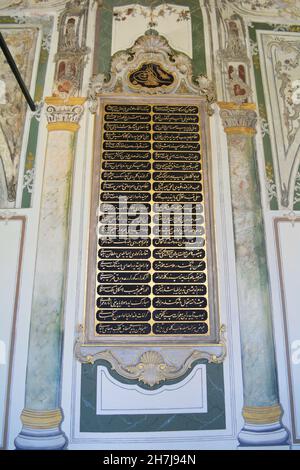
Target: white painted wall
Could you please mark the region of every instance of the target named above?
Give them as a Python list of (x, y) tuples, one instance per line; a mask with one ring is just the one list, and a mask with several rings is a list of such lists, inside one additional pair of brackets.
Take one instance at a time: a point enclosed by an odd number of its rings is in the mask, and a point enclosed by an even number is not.
[(15, 331), (14, 318), (17, 312), (17, 306), (19, 269), (21, 268), (22, 260), (22, 231), (24, 220), (17, 219), (5, 220), (0, 218), (0, 318), (0, 418), (0, 446), (4, 448), (4, 428), (6, 416), (6, 409), (9, 403), (10, 367), (10, 363), (11, 349)]
[[(68, 269), (65, 297), (65, 316), (64, 325), (65, 335), (63, 361), (62, 404), (64, 412), (63, 429), (69, 438), (71, 449), (90, 448), (124, 448), (175, 449), (236, 448), (236, 435), (242, 426), (242, 390), (238, 311), (234, 262), (234, 249), (226, 137), (217, 113), (211, 119), (211, 138), (216, 237), (219, 285), (219, 297), (221, 321), (227, 325), (228, 356), (224, 364), (227, 426), (226, 430), (215, 432), (209, 431), (166, 433), (121, 434), (97, 436), (79, 432), (80, 364), (74, 359), (73, 348), (78, 324), (82, 322), (85, 302), (85, 284), (89, 227), (89, 218), (93, 139), (93, 118), (87, 110), (81, 121), (75, 159), (72, 196), (71, 223)], [(43, 166), (47, 133), (45, 117), (42, 117), (37, 156), (37, 167), (33, 205), (32, 209), (14, 209), (14, 215), (25, 215), (27, 219), (26, 232), (17, 318), (15, 327), (17, 332), (11, 369), (12, 375), (8, 435), (10, 448), (14, 448), (13, 441), (22, 426), (19, 417), (24, 406), (25, 384), (30, 317), (39, 215), (43, 176)], [(274, 328), (281, 402), (285, 411), (283, 421), (286, 427), (291, 428), (290, 396), (288, 387), (287, 364), (283, 331), (283, 311), (273, 223), (274, 216), (267, 208), (266, 200), (262, 199), (265, 218), (274, 324)], [(20, 235), (20, 228), (12, 221), (7, 224), (0, 222), (0, 342), (0, 355), (3, 350), (8, 351), (11, 340), (12, 327), (11, 322), (13, 307), (15, 300), (15, 281)], [(300, 338), (298, 298), (300, 273), (299, 224), (292, 229), (290, 224), (281, 224), (279, 234), (287, 309), (286, 313), (290, 332), (289, 345)], [(3, 410), (5, 383), (7, 372), (7, 360), (0, 360), (0, 407), (0, 436), (3, 431)], [(54, 70), (53, 60), (57, 42), (57, 32), (54, 27), (47, 75), (52, 78)], [(92, 5), (89, 20), (87, 44), (92, 50), (96, 6)], [(260, 180), (264, 181), (262, 145), (258, 134), (257, 143)], [(295, 392), (299, 394), (299, 364), (291, 364)], [(84, 91), (86, 91), (92, 71), (92, 63), (90, 59), (84, 71)], [(46, 83), (45, 97), (51, 95), (52, 79)], [(214, 30), (214, 49), (218, 49), (217, 38)], [(298, 410), (297, 432), (299, 432), (299, 408)], [(114, 50), (120, 48), (115, 39)]]

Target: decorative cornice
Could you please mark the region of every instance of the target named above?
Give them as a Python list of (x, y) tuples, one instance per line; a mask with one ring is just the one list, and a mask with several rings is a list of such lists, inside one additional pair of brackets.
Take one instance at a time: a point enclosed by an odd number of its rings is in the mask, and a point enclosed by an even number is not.
[[(184, 375), (187, 371), (191, 369), (194, 362), (201, 359), (205, 359), (210, 363), (222, 363), (227, 355), (226, 341), (224, 335), (226, 329), (223, 324), (220, 329), (220, 342), (212, 347), (219, 348), (219, 355), (215, 352), (210, 352), (203, 348), (193, 350), (183, 362), (180, 366), (175, 366), (171, 364), (163, 357), (163, 353), (156, 350), (150, 349), (142, 353), (136, 363), (132, 364), (125, 364), (117, 357), (113, 351), (109, 350), (102, 350), (94, 352), (89, 352), (89, 348), (85, 349), (86, 345), (82, 344), (84, 335), (82, 324), (80, 327), (80, 335), (75, 344), (75, 356), (79, 362), (92, 364), (96, 361), (100, 359), (107, 361), (116, 372), (121, 376), (127, 379), (133, 380), (137, 380), (151, 387), (164, 381), (178, 379)], [(91, 344), (91, 349), (94, 347)], [(123, 350), (127, 348), (124, 346)]]
[(38, 411), (40, 410), (23, 409), (21, 415), (21, 419), (23, 426), (33, 429), (46, 429), (57, 428), (60, 426), (63, 417), (60, 409)]
[(279, 422), (282, 415), (282, 409), (280, 404), (275, 404), (277, 405), (256, 407), (252, 406), (247, 406), (243, 407), (242, 414), (246, 423), (253, 424), (268, 424), (272, 423)]
[(222, 120), (225, 132), (228, 134), (239, 134), (254, 135), (256, 132), (257, 115), (255, 111), (255, 104), (249, 103), (239, 105), (234, 103), (227, 103), (221, 102), (218, 103), (221, 110), (220, 112), (220, 116)]
[(47, 105), (46, 111), (46, 115), (48, 122), (48, 126), (47, 124), (48, 131), (65, 131), (76, 132), (80, 128), (79, 123), (84, 110), (84, 103), (86, 99), (81, 97), (71, 97), (66, 100), (56, 97), (47, 97), (45, 101)]
[[(202, 96), (207, 101), (207, 110), (209, 115), (213, 114), (212, 104), (216, 101), (216, 97), (215, 88), (213, 84), (205, 75), (193, 76), (191, 59), (186, 55), (172, 49), (166, 39), (153, 30), (149, 30), (144, 36), (139, 37), (131, 48), (125, 51), (119, 51), (112, 57), (111, 68), (109, 77), (101, 73), (91, 79), (88, 95), (89, 99), (89, 107), (92, 113), (95, 113), (97, 109), (97, 98), (100, 94), (111, 93), (141, 93), (150, 95), (157, 94), (185, 94)], [(161, 83), (156, 86), (145, 86), (137, 84), (133, 84), (130, 80), (131, 75), (139, 70), (145, 64), (150, 66), (154, 65), (163, 69), (165, 75), (171, 77), (168, 84)]]

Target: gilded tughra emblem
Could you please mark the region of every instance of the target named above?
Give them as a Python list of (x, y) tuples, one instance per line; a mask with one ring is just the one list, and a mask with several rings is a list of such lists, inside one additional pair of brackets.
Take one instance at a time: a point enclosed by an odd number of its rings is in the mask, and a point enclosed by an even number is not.
[(129, 75), (129, 80), (133, 86), (140, 86), (148, 88), (155, 88), (163, 86), (167, 86), (171, 85), (174, 81), (174, 76), (164, 70), (160, 65), (153, 63), (147, 63), (142, 65), (136, 70)]

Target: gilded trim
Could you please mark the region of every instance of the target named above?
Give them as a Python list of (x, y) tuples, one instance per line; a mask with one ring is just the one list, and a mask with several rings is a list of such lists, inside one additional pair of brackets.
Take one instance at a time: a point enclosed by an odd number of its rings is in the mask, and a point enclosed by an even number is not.
[(45, 100), (46, 104), (52, 105), (55, 106), (66, 106), (83, 105), (87, 98), (83, 97), (70, 97), (65, 100), (61, 98), (53, 96), (49, 96), (51, 97), (46, 97)]
[(217, 102), (218, 106), (222, 109), (235, 110), (251, 110), (255, 111), (256, 109), (256, 104), (254, 103), (249, 103), (237, 104), (233, 102), (225, 102), (219, 101), (221, 102)]
[(248, 135), (252, 136), (256, 134), (256, 129), (255, 129), (251, 127), (243, 127), (233, 126), (235, 127), (230, 127), (224, 128), (224, 131), (228, 134), (241, 134)]
[(54, 131), (65, 131), (76, 132), (79, 130), (80, 126), (78, 123), (70, 122), (53, 122), (47, 124), (47, 128), (49, 132)]
[(267, 424), (276, 422), (280, 421), (282, 414), (282, 409), (280, 404), (269, 406), (265, 406), (253, 407), (255, 406), (243, 407), (242, 414), (246, 422), (250, 424)]
[(39, 411), (37, 410), (23, 409), (20, 417), (23, 425), (30, 428), (35, 429), (44, 429), (57, 428), (61, 424), (62, 418), (62, 413), (60, 409)]

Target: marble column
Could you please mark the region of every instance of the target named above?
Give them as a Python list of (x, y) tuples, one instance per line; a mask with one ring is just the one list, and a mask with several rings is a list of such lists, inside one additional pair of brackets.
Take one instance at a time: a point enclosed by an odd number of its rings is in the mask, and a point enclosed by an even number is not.
[(253, 446), (280, 445), (286, 443), (288, 437), (288, 433), (281, 423), (282, 410), (279, 401), (274, 345), (272, 329), (272, 317), (263, 218), (262, 214), (254, 137), (257, 118), (254, 104), (237, 105), (232, 103), (218, 103), (221, 109), (220, 114), (227, 136), (234, 233), (241, 343), (244, 404), (242, 412), (244, 420), (244, 426), (238, 437), (241, 446)]
[(67, 439), (60, 427), (63, 417), (60, 405), (60, 385), (63, 325), (64, 291), (66, 276), (72, 171), (73, 167), (76, 133), (79, 128), (79, 121), (83, 112), (84, 98), (69, 98), (66, 102), (59, 98), (50, 97), (45, 100), (47, 105), (46, 112), (48, 123), (48, 133), (41, 202), (32, 307), (26, 382), (25, 407), (21, 415), (22, 429), (15, 441), (16, 449), (64, 449), (67, 444)]

